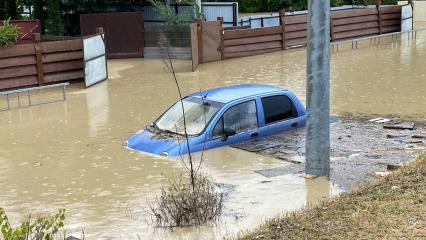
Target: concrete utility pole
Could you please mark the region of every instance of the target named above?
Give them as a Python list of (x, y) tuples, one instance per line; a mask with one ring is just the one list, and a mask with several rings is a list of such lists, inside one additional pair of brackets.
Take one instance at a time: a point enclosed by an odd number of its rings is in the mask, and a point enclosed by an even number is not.
[(323, 176), (330, 176), (330, 85), (329, 81), (330, 73), (329, 47), (330, 41), (330, 1), (326, 0), (308, 0), (308, 37), (307, 52), (307, 97), (306, 158), (305, 172), (310, 175)]

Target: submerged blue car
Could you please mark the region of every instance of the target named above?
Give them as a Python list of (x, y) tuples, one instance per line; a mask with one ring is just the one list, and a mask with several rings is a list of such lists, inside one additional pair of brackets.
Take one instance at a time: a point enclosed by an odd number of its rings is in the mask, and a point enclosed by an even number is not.
[[(136, 150), (152, 154), (164, 156), (175, 156), (188, 153), (188, 144), (191, 152), (201, 151), (205, 149), (215, 148), (286, 131), (305, 126), (306, 120), (305, 108), (298, 98), (291, 91), (268, 85), (246, 84), (212, 89), (192, 94), (177, 102), (164, 113), (153, 123), (133, 135), (124, 143), (126, 147)], [(186, 132), (188, 136), (189, 144), (185, 140), (185, 130), (184, 125), (186, 125)], [(182, 104), (185, 112), (185, 118), (183, 118)]]

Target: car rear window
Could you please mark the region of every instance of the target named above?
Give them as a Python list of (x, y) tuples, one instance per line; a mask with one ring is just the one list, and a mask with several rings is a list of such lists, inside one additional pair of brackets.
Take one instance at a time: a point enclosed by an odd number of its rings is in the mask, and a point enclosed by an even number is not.
[(262, 104), (264, 112), (265, 118), (265, 124), (268, 124), (276, 122), (287, 119), (289, 119), (297, 117), (297, 111), (291, 99), (288, 97), (284, 95), (276, 95), (278, 96), (274, 96), (266, 97), (262, 98)]

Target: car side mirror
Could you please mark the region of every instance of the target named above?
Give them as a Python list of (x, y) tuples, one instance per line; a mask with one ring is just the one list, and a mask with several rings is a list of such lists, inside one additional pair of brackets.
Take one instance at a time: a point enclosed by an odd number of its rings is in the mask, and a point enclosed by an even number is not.
[(224, 131), (224, 136), (223, 140), (225, 141), (231, 136), (232, 136), (236, 135), (236, 131), (233, 129), (229, 128), (225, 128)]

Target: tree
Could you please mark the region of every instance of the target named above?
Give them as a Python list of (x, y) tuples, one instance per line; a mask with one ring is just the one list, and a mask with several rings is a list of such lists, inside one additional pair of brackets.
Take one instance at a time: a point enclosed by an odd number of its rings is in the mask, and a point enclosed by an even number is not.
[(59, 0), (48, 0), (47, 3), (47, 12), (46, 29), (48, 34), (53, 35), (63, 35), (64, 33), (64, 29), (62, 21), (59, 3)]
[(5, 2), (4, 0), (0, 0), (0, 20), (5, 19), (5, 10), (4, 12), (5, 8), (4, 10), (5, 6)]
[(39, 20), (41, 25), (40, 29), (41, 27), (42, 32), (44, 32), (44, 23), (45, 25), (44, 19), (45, 21), (43, 11), (44, 5), (44, 1), (42, 0), (34, 0), (32, 1), (33, 7), (33, 16), (34, 18)]
[(15, 0), (5, 0), (5, 12), (6, 18), (17, 19), (17, 5)]

